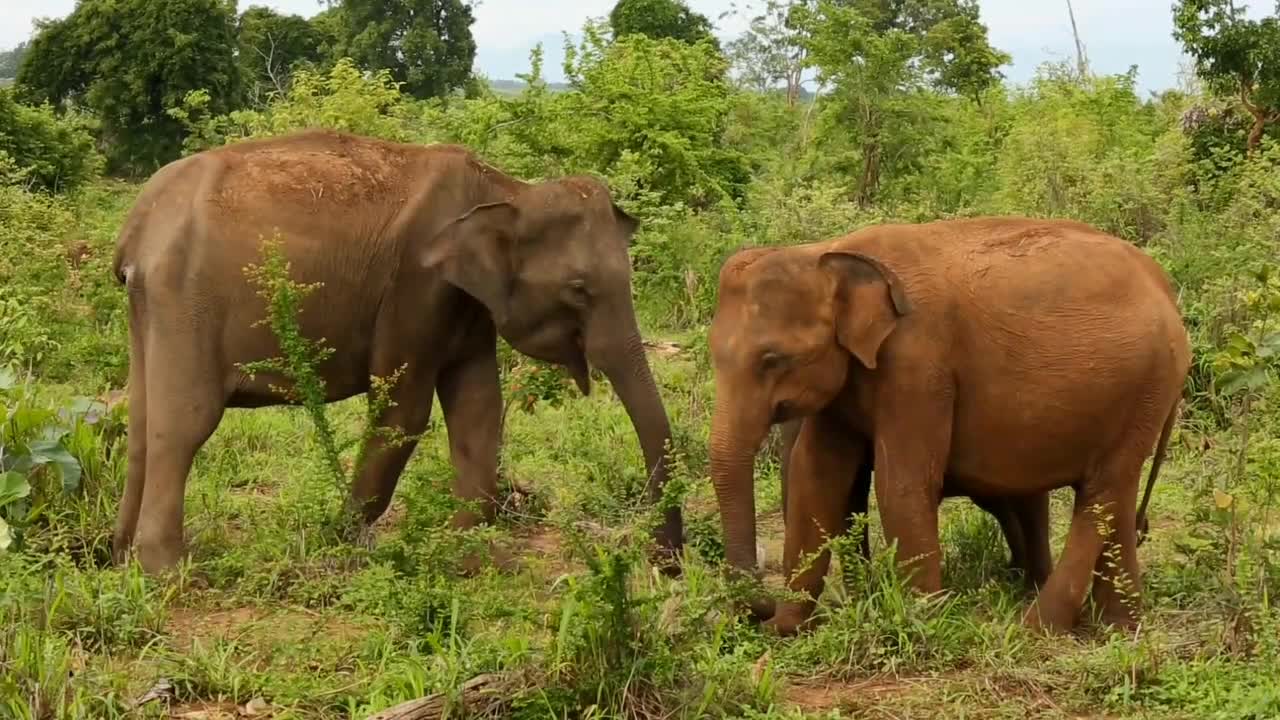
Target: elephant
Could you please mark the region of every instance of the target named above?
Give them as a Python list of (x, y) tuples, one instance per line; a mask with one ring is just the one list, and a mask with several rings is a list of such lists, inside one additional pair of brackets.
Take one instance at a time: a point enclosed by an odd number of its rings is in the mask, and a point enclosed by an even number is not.
[[(1160, 266), (1137, 246), (1075, 221), (1005, 216), (877, 225), (808, 245), (739, 249), (722, 264), (708, 342), (715, 378), (715, 400), (709, 439), (710, 473), (719, 506), (728, 564), (736, 574), (753, 574), (756, 527), (752, 478), (755, 455), (772, 425), (803, 417), (790, 459), (785, 560), (788, 588), (804, 594), (801, 602), (752, 601), (751, 611), (776, 633), (793, 634), (811, 615), (830, 557), (823, 551), (806, 573), (792, 574), (798, 556), (817, 551), (822, 536), (839, 533), (855, 468), (865, 461), (867, 443), (874, 449), (874, 484), (882, 526), (911, 587), (927, 594), (941, 590), (938, 508), (945, 480), (965, 495), (1026, 496), (1071, 486), (1075, 499), (1068, 535), (1057, 563), (1023, 615), (1024, 626), (1051, 633), (1069, 630), (1078, 620), (1088, 588), (1104, 622), (1126, 628), (1136, 622), (1142, 596), (1135, 541), (1175, 423), (1192, 353), (1171, 280)], [(1153, 457), (1142, 506), (1134, 509), (1143, 467)]]
[[(456, 498), (477, 502), (479, 509), (458, 511), (450, 521), (458, 529), (493, 520), (502, 409), (497, 353), (498, 335), (522, 354), (565, 367), (584, 396), (590, 392), (590, 367), (606, 375), (630, 417), (646, 462), (648, 499), (658, 500), (668, 477), (664, 451), (672, 430), (644, 351), (633, 306), (629, 246), (639, 222), (616, 205), (602, 181), (581, 175), (528, 184), (496, 169), (463, 146), (405, 144), (329, 130), (307, 130), (271, 138), (247, 140), (194, 154), (161, 167), (143, 186), (118, 235), (113, 274), (127, 292), (129, 311), (129, 397), (127, 478), (112, 541), (117, 562), (134, 550), (144, 571), (170, 569), (183, 554), (183, 494), (194, 456), (218, 426), (225, 410), (295, 403), (289, 379), (272, 372), (246, 373), (241, 364), (279, 356), (280, 344), (263, 322), (267, 307), (243, 275), (244, 266), (258, 261), (262, 239), (277, 233), (294, 282), (321, 284), (303, 303), (299, 320), (304, 336), (323, 339), (334, 351), (319, 367), (328, 403), (366, 392), (374, 378), (400, 374), (377, 424), (415, 437), (427, 428), (434, 394), (439, 396), (448, 435)], [(347, 501), (359, 524), (367, 526), (383, 514), (416, 443), (393, 443), (379, 434), (365, 446)], [(664, 573), (680, 574), (676, 559), (683, 544), (683, 523), (679, 506), (666, 509), (655, 536)]]
[[(1009, 567), (1021, 571), (1028, 591), (1035, 592), (1045, 583), (1052, 568), (1052, 558), (1049, 540), (1049, 497), (1046, 492), (1024, 497), (971, 496), (970, 500), (997, 520), (1004, 535), (1010, 551)], [(841, 533), (846, 532), (849, 524), (846, 516), (851, 514), (867, 516), (872, 482), (873, 456), (864, 439), (862, 453), (867, 460), (852, 469), (853, 475), (847, 509), (838, 526)], [(781, 493), (784, 518), (787, 512), (787, 490), (791, 451), (799, 434), (803, 419), (789, 419), (781, 424)], [(864, 524), (861, 528), (860, 551), (863, 559), (870, 559), (869, 529)], [(954, 480), (944, 480), (942, 498), (954, 496), (956, 492)]]

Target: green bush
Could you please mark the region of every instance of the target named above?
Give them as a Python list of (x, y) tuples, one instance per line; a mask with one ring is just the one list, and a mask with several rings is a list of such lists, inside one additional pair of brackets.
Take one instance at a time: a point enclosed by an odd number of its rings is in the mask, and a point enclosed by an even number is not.
[(303, 68), (294, 73), (287, 94), (262, 110), (236, 110), (224, 115), (209, 115), (211, 97), (206, 90), (195, 90), (186, 94), (181, 105), (167, 112), (186, 128), (185, 150), (194, 152), (242, 139), (272, 136), (312, 127), (327, 128), (393, 140), (408, 139), (404, 120), (406, 109), (397, 85), (386, 70), (366, 75), (348, 58), (342, 58), (325, 73)]
[(0, 183), (53, 192), (69, 192), (77, 189), (98, 176), (103, 166), (103, 159), (96, 150), (89, 122), (80, 115), (56, 116), (48, 104), (34, 107), (18, 103), (11, 88), (0, 87)]

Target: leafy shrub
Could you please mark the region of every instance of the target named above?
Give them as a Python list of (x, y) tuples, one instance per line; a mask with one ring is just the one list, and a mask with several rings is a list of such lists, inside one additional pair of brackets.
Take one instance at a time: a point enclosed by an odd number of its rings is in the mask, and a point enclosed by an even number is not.
[(366, 74), (348, 58), (342, 58), (326, 74), (310, 68), (299, 69), (292, 77), (287, 95), (261, 110), (236, 110), (224, 115), (209, 115), (211, 96), (204, 89), (186, 93), (180, 106), (169, 109), (169, 115), (183, 124), (187, 131), (184, 147), (187, 152), (194, 152), (242, 139), (265, 137), (313, 127), (327, 128), (393, 140), (407, 140), (406, 110), (398, 87), (387, 70)]
[(748, 176), (748, 166), (742, 154), (722, 144), (731, 105), (731, 90), (724, 77), (728, 61), (707, 41), (692, 45), (677, 40), (634, 34), (607, 42), (600, 28), (589, 23), (584, 29), (584, 41), (577, 47), (566, 45), (566, 71), (576, 92), (568, 100), (575, 150), (582, 163), (632, 189), (623, 196), (651, 192), (658, 203), (682, 202), (694, 207), (708, 207), (723, 200), (741, 198)]
[(0, 371), (0, 486), (0, 544), (22, 551), (66, 555), (93, 563), (104, 562), (108, 555), (107, 540), (116, 489), (115, 479), (122, 475), (124, 410), (119, 402), (78, 397), (59, 407), (42, 398), (39, 387), (28, 381), (19, 383), (11, 373)]
[(1086, 221), (1129, 240), (1150, 240), (1161, 228), (1169, 190), (1156, 184), (1154, 141), (1158, 132), (1151, 114), (1137, 101), (1133, 74), (1087, 80), (1084, 84), (1058, 75), (1050, 66), (1035, 78), (1028, 93), (1014, 101), (1015, 114), (999, 151), (997, 166), (1000, 186), (993, 199), (998, 211), (1049, 217), (1066, 217)]
[(0, 88), (0, 183), (17, 185), (29, 188), (54, 192), (74, 191), (96, 177), (103, 167), (103, 159), (96, 149), (88, 122), (80, 115), (56, 116), (49, 105), (29, 106), (18, 102), (10, 88)]

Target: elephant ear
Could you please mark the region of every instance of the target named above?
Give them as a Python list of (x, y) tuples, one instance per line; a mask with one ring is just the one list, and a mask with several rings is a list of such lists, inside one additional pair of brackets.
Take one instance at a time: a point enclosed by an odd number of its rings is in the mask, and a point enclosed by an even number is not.
[(626, 212), (615, 203), (611, 203), (614, 218), (622, 230), (629, 246), (632, 242), (635, 234), (639, 228), (640, 224), (638, 220)]
[(912, 310), (901, 281), (895, 273), (875, 258), (856, 252), (830, 252), (822, 255), (819, 260), (820, 267), (833, 274), (836, 280), (836, 333), (839, 344), (851, 352), (868, 369), (876, 369), (878, 349), (896, 326), (898, 320)]
[(514, 276), (515, 227), (519, 217), (519, 210), (509, 202), (496, 202), (479, 205), (447, 225), (436, 234), (420, 257), (424, 268), (437, 271), (449, 282), (484, 304), (498, 326), (504, 325), (509, 315), (509, 302)]

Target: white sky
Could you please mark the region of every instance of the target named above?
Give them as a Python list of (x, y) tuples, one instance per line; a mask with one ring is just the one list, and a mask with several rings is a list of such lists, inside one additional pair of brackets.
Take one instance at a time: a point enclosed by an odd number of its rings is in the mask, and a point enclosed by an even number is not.
[[(1132, 64), (1138, 65), (1140, 87), (1153, 90), (1176, 86), (1179, 63), (1185, 60), (1171, 33), (1171, 0), (1073, 0), (1076, 18), (1092, 66), (1098, 73), (1122, 73)], [(544, 71), (549, 80), (561, 80), (562, 31), (578, 32), (586, 18), (607, 15), (615, 0), (481, 0), (475, 10), (476, 20), (473, 30), (478, 46), (476, 69), (492, 78), (509, 78), (528, 69), (528, 51), (541, 40), (545, 51)], [(983, 21), (987, 24), (993, 44), (1013, 56), (1012, 66), (1003, 68), (1007, 76), (1018, 82), (1029, 78), (1038, 62), (1075, 57), (1065, 0), (980, 0)], [(0, 47), (10, 47), (31, 36), (33, 17), (64, 16), (72, 10), (76, 0), (0, 0)], [(690, 6), (713, 20), (721, 37), (732, 38), (744, 25), (738, 18), (718, 19), (731, 5), (733, 0), (688, 0)], [(239, 0), (240, 10), (256, 4), (310, 17), (324, 7), (319, 0)], [(1248, 14), (1256, 17), (1264, 15), (1269, 3), (1251, 0)]]

